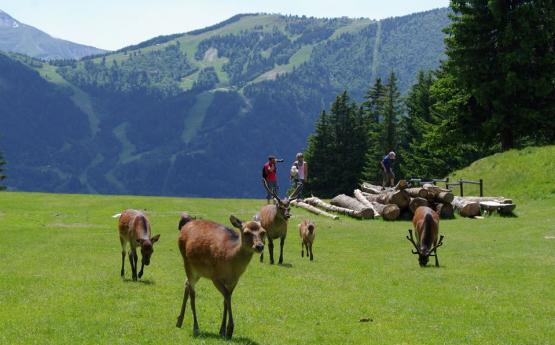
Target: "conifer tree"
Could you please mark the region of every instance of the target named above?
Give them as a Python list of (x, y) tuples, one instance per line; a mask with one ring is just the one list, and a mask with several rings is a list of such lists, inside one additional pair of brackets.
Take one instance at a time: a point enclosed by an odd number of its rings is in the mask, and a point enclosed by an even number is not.
[(458, 124), (469, 126), (466, 138), (487, 144), (498, 144), (503, 151), (528, 142), (555, 142), (555, 125), (551, 118), (555, 108), (555, 60), (553, 56), (555, 49), (555, 3), (551, 0), (451, 0), (451, 7), (454, 13), (451, 26), (447, 29), (446, 50), (447, 57), (446, 70), (455, 80), (455, 84), (469, 95), (465, 111), (458, 114)]

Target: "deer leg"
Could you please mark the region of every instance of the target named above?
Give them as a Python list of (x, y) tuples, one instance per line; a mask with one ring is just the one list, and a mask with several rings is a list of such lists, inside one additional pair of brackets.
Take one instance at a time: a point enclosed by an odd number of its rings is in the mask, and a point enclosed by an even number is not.
[(438, 267), (439, 267), (439, 262), (437, 254), (437, 250), (435, 248), (434, 250), (435, 262), (435, 266)]
[(143, 276), (144, 264), (142, 259), (141, 261), (141, 269), (138, 274), (138, 278), (141, 278)]
[(282, 264), (283, 262), (283, 250), (285, 238), (285, 236), (281, 238), (280, 239), (280, 254), (278, 264)]
[(198, 336), (200, 332), (199, 333), (199, 328), (196, 313), (195, 299), (196, 295), (195, 291), (193, 286), (191, 285), (190, 289), (191, 307), (193, 315), (193, 323), (194, 321), (193, 328), (193, 334), (194, 336)]
[(226, 336), (226, 327), (227, 311), (227, 304), (224, 297), (224, 303), (223, 301), (224, 307), (222, 321), (219, 334), (222, 338)]
[(190, 282), (186, 281), (185, 286), (182, 304), (181, 310), (179, 315), (177, 319), (176, 327), (181, 328), (183, 323), (184, 315), (188, 298), (189, 297), (190, 289), (189, 283)]
[(137, 280), (136, 261), (135, 257), (136, 253), (132, 248), (129, 253), (129, 259), (131, 267), (132, 273), (132, 278), (135, 282)]
[(313, 257), (312, 244), (309, 245), (310, 251), (310, 261), (313, 261)]
[(260, 261), (262, 264), (263, 260), (263, 253), (264, 255), (263, 251), (260, 255)]
[(125, 250), (126, 244), (126, 242), (120, 236), (120, 241), (122, 249), (121, 255), (122, 253), (122, 262), (120, 274), (121, 277), (124, 277), (124, 272), (125, 272), (124, 268), (126, 252)]
[[(301, 257), (304, 257), (304, 242), (301, 242)], [(307, 253), (308, 255), (308, 252)]]
[(268, 249), (269, 247), (270, 260), (270, 264), (274, 264), (273, 251), (274, 247), (273, 240), (269, 238), (268, 237), (269, 242)]
[(226, 335), (226, 339), (231, 339), (233, 334), (234, 328), (234, 323), (232, 314), (231, 299), (231, 293), (229, 293), (226, 297), (224, 303), (227, 303), (227, 307), (229, 314), (229, 318), (227, 326)]

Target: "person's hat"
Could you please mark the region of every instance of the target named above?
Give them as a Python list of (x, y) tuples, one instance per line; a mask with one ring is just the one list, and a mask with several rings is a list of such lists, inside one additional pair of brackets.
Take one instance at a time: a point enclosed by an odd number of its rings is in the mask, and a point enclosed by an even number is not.
[(301, 152), (300, 152), (296, 154), (296, 158), (298, 158), (303, 157), (303, 153)]
[(274, 160), (277, 158), (273, 155), (269, 155), (268, 158), (268, 160)]
[(392, 152), (389, 152), (388, 156), (391, 158), (397, 157), (396, 156), (395, 152), (391, 151)]

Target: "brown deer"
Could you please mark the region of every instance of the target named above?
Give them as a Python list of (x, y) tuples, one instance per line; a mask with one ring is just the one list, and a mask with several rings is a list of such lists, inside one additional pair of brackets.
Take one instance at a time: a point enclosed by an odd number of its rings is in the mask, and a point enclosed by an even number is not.
[[(280, 254), (278, 262), (279, 264), (283, 264), (283, 248), (287, 233), (288, 220), (291, 216), (290, 211), (290, 201), (296, 197), (303, 184), (299, 184), (293, 192), (289, 196), (282, 200), (269, 187), (265, 179), (262, 179), (263, 184), (268, 193), (274, 198), (276, 204), (271, 204), (263, 206), (258, 214), (254, 218), (255, 221), (260, 221), (262, 227), (266, 230), (268, 238), (268, 246), (270, 257), (270, 263), (274, 264), (273, 248), (274, 248), (273, 240), (279, 238), (280, 240)], [(260, 256), (260, 262), (263, 262), (263, 251)]]
[(307, 258), (310, 257), (311, 262), (313, 259), (313, 253), (312, 248), (316, 233), (316, 227), (313, 222), (308, 220), (304, 220), (303, 222), (299, 224), (299, 232), (301, 239), (301, 256), (304, 257), (304, 249), (306, 246)]
[(131, 209), (127, 209), (121, 213), (113, 216), (115, 218), (119, 218), (118, 225), (120, 241), (122, 249), (122, 256), (121, 277), (124, 277), (124, 268), (127, 243), (129, 243), (130, 248), (129, 255), (129, 260), (132, 271), (132, 280), (137, 281), (137, 264), (138, 258), (136, 248), (140, 246), (142, 256), (141, 265), (141, 269), (138, 274), (138, 278), (142, 278), (144, 266), (148, 266), (154, 250), (152, 245), (160, 239), (159, 234), (151, 238), (151, 228), (150, 223), (145, 215), (140, 211)]
[(437, 255), (437, 248), (443, 244), (443, 235), (440, 236), (438, 241), (439, 225), (439, 215), (432, 209), (426, 206), (421, 206), (416, 209), (412, 222), (415, 230), (417, 242), (414, 241), (412, 230), (408, 229), (409, 235), (405, 237), (413, 244), (416, 250), (411, 251), (414, 254), (418, 254), (418, 258), (420, 266), (426, 266), (428, 263), (430, 255), (431, 256), (435, 257), (435, 266), (438, 267), (439, 263)]
[(240, 277), (244, 272), (254, 253), (263, 252), (265, 231), (257, 221), (242, 222), (231, 214), (230, 221), (233, 226), (239, 229), (240, 234), (224, 226), (211, 221), (203, 220), (194, 220), (185, 213), (181, 217), (179, 224), (180, 234), (178, 238), (178, 246), (183, 258), (186, 277), (185, 287), (182, 305), (176, 326), (180, 328), (182, 325), (188, 297), (191, 297), (191, 308), (193, 316), (193, 335), (199, 335), (199, 328), (196, 315), (195, 298), (195, 285), (201, 277), (209, 278), (224, 297), (224, 306), (223, 317), (220, 329), (220, 335), (228, 339), (232, 337), (234, 326), (231, 303), (231, 297)]

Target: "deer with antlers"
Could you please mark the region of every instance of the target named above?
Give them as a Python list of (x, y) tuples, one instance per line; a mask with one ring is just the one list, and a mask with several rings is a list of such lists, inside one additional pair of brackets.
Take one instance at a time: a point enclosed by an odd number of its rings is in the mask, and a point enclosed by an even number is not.
[(239, 234), (223, 225), (205, 220), (195, 220), (184, 212), (181, 217), (179, 224), (180, 234), (178, 238), (178, 245), (183, 259), (186, 276), (186, 280), (182, 306), (176, 325), (179, 329), (182, 325), (187, 301), (190, 296), (193, 319), (193, 335), (199, 335), (199, 328), (196, 313), (195, 299), (196, 295), (195, 286), (198, 280), (202, 277), (209, 278), (224, 297), (224, 306), (223, 317), (220, 329), (220, 335), (228, 339), (232, 337), (234, 326), (231, 304), (231, 297), (240, 277), (246, 269), (254, 253), (263, 252), (265, 231), (258, 222), (254, 221), (243, 222), (231, 214), (230, 221), (233, 226), (239, 229)]
[[(270, 263), (274, 265), (274, 260), (273, 251), (274, 247), (273, 240), (279, 238), (280, 240), (280, 254), (278, 264), (283, 264), (283, 250), (284, 244), (287, 234), (288, 219), (290, 218), (290, 201), (296, 198), (302, 186), (300, 183), (291, 194), (284, 199), (280, 199), (273, 190), (270, 189), (265, 179), (262, 179), (263, 184), (268, 193), (272, 196), (276, 203), (263, 206), (258, 214), (254, 218), (255, 221), (259, 221), (262, 227), (266, 230), (268, 239), (268, 246), (270, 258)], [(263, 253), (260, 254), (260, 262), (263, 262)]]
[(412, 252), (413, 254), (417, 254), (419, 263), (422, 267), (428, 265), (429, 257), (431, 256), (435, 257), (435, 266), (438, 267), (439, 263), (437, 255), (437, 248), (443, 244), (443, 235), (440, 236), (438, 241), (439, 225), (439, 215), (429, 207), (423, 206), (419, 206), (416, 210), (412, 221), (416, 235), (417, 241), (414, 240), (412, 230), (408, 229), (409, 235), (405, 237), (412, 243), (415, 248)]

